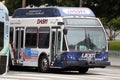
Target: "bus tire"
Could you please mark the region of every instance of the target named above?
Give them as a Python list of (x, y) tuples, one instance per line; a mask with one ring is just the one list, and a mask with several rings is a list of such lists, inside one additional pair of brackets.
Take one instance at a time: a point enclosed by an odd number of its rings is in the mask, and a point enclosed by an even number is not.
[(80, 68), (79, 71), (80, 74), (84, 74), (90, 69), (86, 67), (82, 68)]
[(44, 72), (42, 73), (48, 72), (49, 68), (49, 62), (47, 57), (45, 56), (41, 56), (43, 57), (40, 57), (38, 64), (38, 71), (40, 72)]

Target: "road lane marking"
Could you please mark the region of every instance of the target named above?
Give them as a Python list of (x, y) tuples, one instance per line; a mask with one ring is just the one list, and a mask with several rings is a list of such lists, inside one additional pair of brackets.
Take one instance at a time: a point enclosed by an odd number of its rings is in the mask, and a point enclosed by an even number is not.
[[(92, 79), (90, 80), (94, 79), (101, 80), (107, 79), (106, 80), (109, 78), (107, 77), (102, 76), (104, 77), (101, 76), (99, 77), (98, 75), (96, 78), (94, 74), (94, 76), (88, 75), (78, 75), (80, 76), (76, 75), (75, 77), (75, 74), (73, 78), (71, 75), (61, 75), (63, 76), (59, 75), (57, 75), (53, 74), (55, 75), (45, 74), (33, 74), (35, 75), (31, 74), (19, 74), (17, 75), (24, 76), (22, 75), (26, 76), (30, 76), (39, 77), (44, 77), (49, 78), (47, 77), (52, 78), (65, 79), (71, 80), (69, 79), (73, 80), (77, 80), (82, 79), (80, 80)], [(110, 78), (109, 80), (111, 80)]]
[(9, 79), (1, 77), (0, 76), (0, 80), (21, 80), (19, 79)]
[[(13, 76), (6, 75), (8, 76), (4, 76), (4, 78), (14, 78), (17, 79), (15, 78), (20, 79), (25, 79), (38, 80), (51, 80), (53, 79), (46, 78), (42, 78), (38, 77), (37, 79), (37, 77), (25, 76), (20, 76), (14, 75), (16, 76), (12, 75)], [(13, 80), (14, 79), (12, 79), (12, 80)]]
[(72, 80), (76, 79), (74, 80), (78, 79), (80, 78), (76, 78), (68, 76), (69, 77), (64, 76), (56, 75), (58, 76), (54, 75), (51, 75), (47, 74), (49, 75), (45, 74), (46, 75), (40, 74), (39, 75), (37, 74), (32, 75), (34, 74), (17, 74), (19, 75), (23, 76), (21, 75), (27, 76), (31, 76), (40, 77), (44, 77), (49, 78), (47, 77), (51, 78), (55, 78), (64, 79), (72, 79)]

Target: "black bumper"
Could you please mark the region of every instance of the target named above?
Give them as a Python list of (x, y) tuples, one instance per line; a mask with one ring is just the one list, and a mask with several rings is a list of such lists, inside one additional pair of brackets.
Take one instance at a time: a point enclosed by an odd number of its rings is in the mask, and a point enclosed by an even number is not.
[(98, 67), (103, 68), (110, 65), (110, 62), (106, 62), (100, 61), (102, 62), (98, 61), (94, 62), (80, 61), (69, 61), (62, 63), (64, 64), (64, 68), (77, 68), (84, 67), (93, 68)]

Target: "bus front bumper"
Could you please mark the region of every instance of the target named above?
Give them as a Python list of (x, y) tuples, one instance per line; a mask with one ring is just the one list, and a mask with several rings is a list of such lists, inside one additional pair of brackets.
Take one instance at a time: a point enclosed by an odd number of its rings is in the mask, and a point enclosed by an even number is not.
[(93, 68), (98, 67), (103, 68), (110, 65), (110, 62), (106, 62), (100, 61), (93, 62), (81, 61), (67, 61), (62, 64), (64, 64), (64, 68), (73, 68), (71, 67), (76, 68), (84, 67)]

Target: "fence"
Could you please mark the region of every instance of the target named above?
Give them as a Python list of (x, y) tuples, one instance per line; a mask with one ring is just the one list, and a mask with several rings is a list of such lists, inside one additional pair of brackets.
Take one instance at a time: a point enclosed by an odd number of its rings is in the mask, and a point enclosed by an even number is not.
[(120, 51), (116, 51), (110, 50), (109, 52), (109, 56), (116, 56), (120, 57)]

